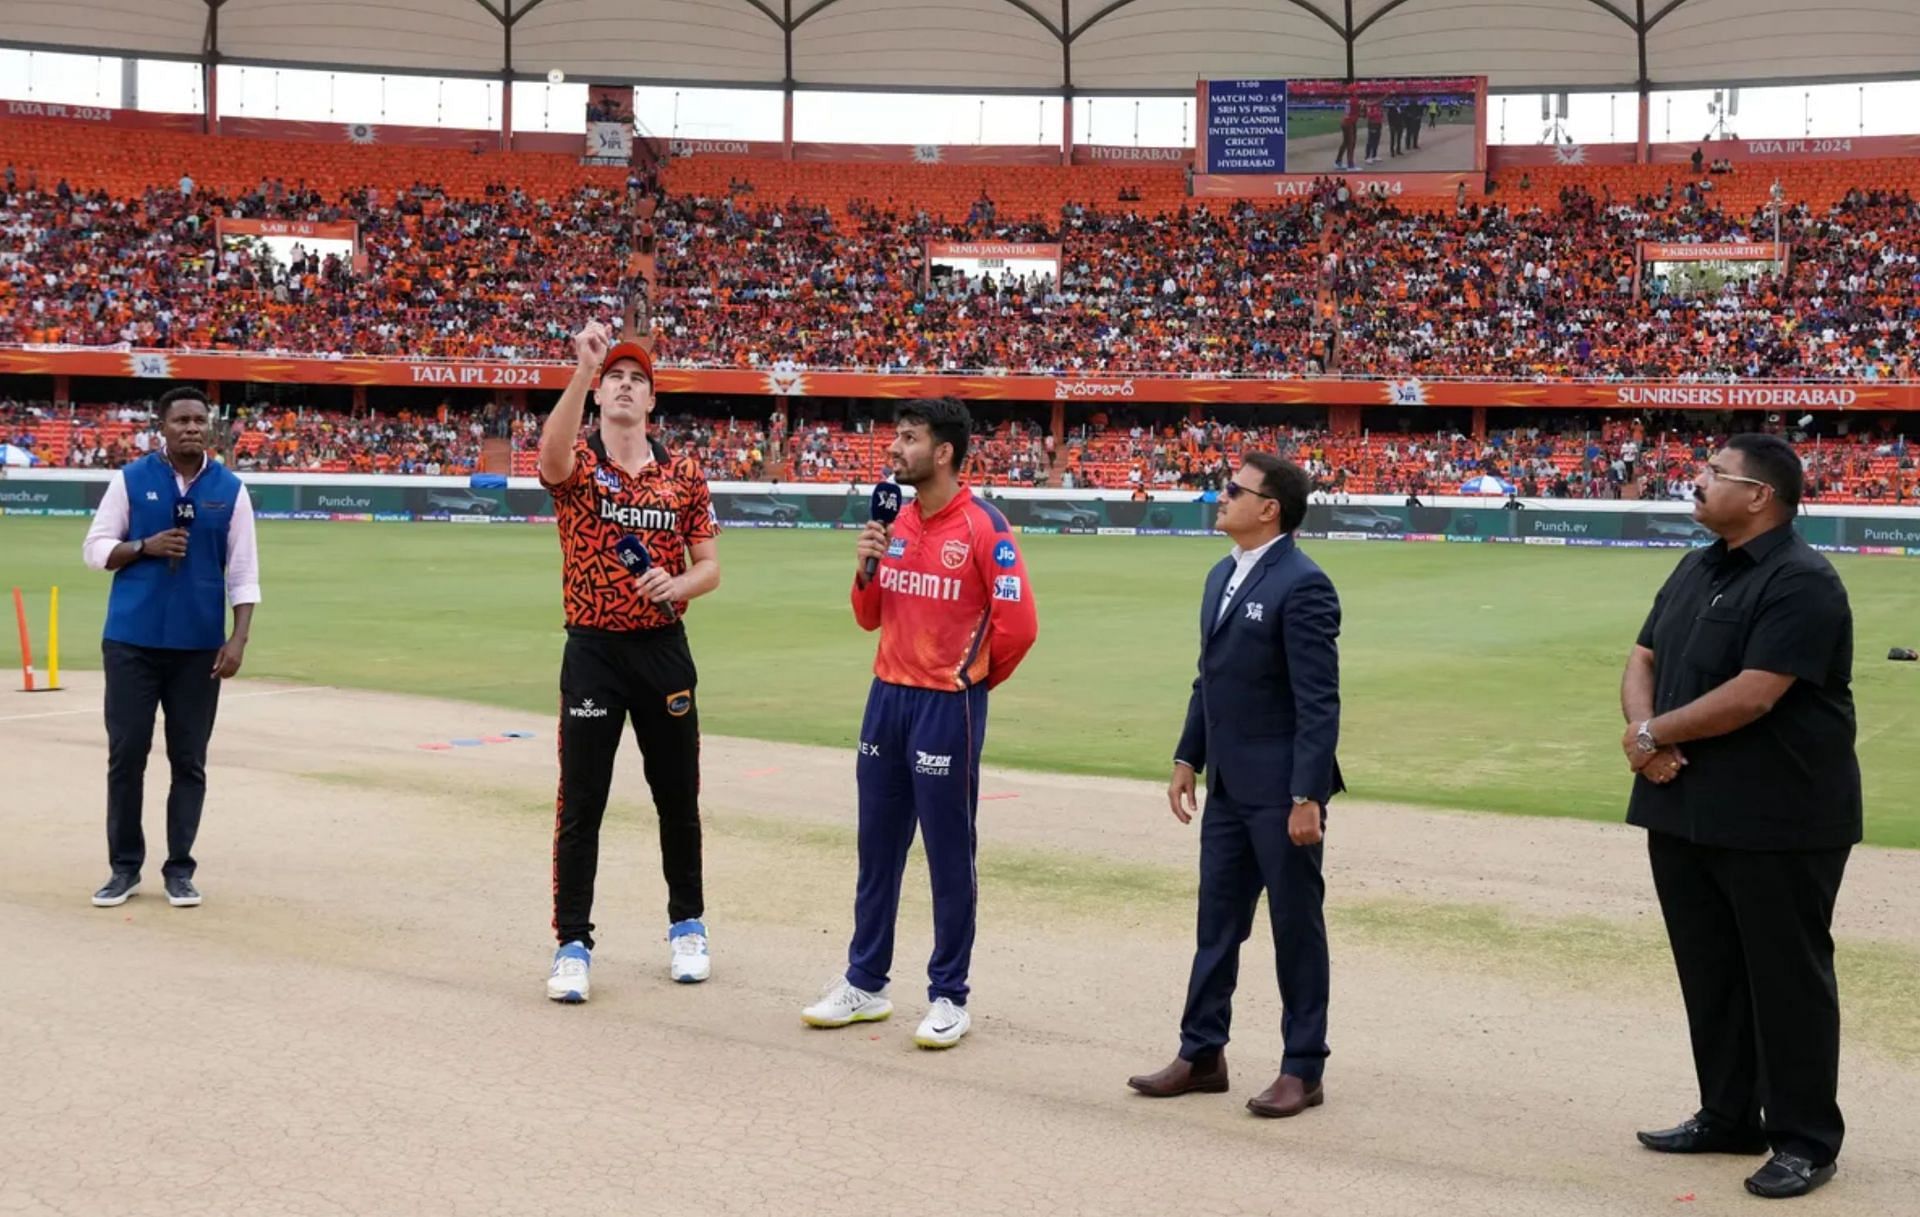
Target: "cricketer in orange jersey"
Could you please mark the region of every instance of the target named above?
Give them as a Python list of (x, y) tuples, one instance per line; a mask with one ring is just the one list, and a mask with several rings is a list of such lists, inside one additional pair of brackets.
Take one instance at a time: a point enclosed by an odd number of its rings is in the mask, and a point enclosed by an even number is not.
[[(672, 980), (697, 983), (710, 975), (702, 880), (697, 674), (681, 618), (691, 600), (715, 590), (720, 574), (710, 497), (696, 461), (672, 459), (646, 432), (654, 402), (651, 352), (634, 340), (613, 345), (607, 327), (593, 321), (574, 337), (578, 367), (540, 433), (539, 474), (554, 500), (561, 546), (567, 636), (560, 679), (560, 778), (553, 849), (554, 930), (559, 944), (548, 978), (548, 997), (567, 1003), (588, 998), (599, 835), (624, 726), (631, 719), (659, 820)], [(590, 442), (578, 438), (589, 388), (601, 409), (601, 426)]]

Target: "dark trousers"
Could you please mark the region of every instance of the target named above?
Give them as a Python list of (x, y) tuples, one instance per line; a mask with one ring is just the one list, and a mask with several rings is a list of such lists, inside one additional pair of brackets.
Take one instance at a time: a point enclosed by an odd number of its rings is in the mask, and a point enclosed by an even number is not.
[(696, 672), (683, 627), (678, 625), (625, 635), (569, 633), (563, 656), (559, 737), (560, 782), (553, 853), (554, 928), (559, 941), (593, 945), (591, 914), (598, 860), (599, 835), (606, 809), (615, 761), (629, 717), (641, 752), (644, 772), (658, 815), (662, 867), (668, 890), (668, 922), (699, 918), (704, 913), (699, 809), (699, 731), (695, 696)]
[(1765, 852), (1699, 846), (1662, 832), (1649, 832), (1649, 855), (1687, 1012), (1705, 1122), (1742, 1129), (1764, 1128), (1772, 1147), (1825, 1165), (1839, 1154), (1845, 1126), (1837, 1101), (1840, 1019), (1830, 923), (1849, 850)]
[(1287, 827), (1292, 807), (1248, 807), (1217, 789), (1210, 792), (1202, 818), (1197, 944), (1181, 1027), (1181, 1057), (1191, 1061), (1215, 1056), (1228, 1043), (1232, 995), (1236, 987), (1240, 946), (1250, 936), (1260, 896), (1267, 893), (1278, 980), (1284, 1008), (1282, 1072), (1312, 1083), (1321, 1078), (1329, 1051), (1326, 1041), (1330, 967), (1324, 916), (1323, 845), (1301, 846), (1292, 843)]
[(192, 855), (204, 805), (206, 754), (216, 715), (221, 682), (212, 676), (217, 650), (180, 650), (143, 647), (107, 640), (102, 646), (105, 687), (104, 711), (109, 747), (107, 794), (107, 833), (111, 869), (116, 873), (139, 874), (147, 854), (143, 829), (144, 780), (158, 709), (165, 712), (165, 744), (171, 772), (167, 809), (168, 856), (162, 874), (190, 878), (197, 867)]
[(943, 997), (965, 1006), (977, 911), (976, 830), (979, 766), (987, 719), (987, 690), (982, 687), (953, 692), (899, 686), (875, 680), (863, 718), (856, 772), (858, 792), (858, 873), (853, 934), (846, 977), (854, 986), (873, 993), (888, 984), (904, 868), (917, 826), (923, 837), (933, 905), (934, 945), (928, 968), (930, 1001)]
[(1369, 123), (1366, 151), (1366, 156), (1368, 160), (1377, 159), (1381, 140), (1381, 124), (1375, 123)]

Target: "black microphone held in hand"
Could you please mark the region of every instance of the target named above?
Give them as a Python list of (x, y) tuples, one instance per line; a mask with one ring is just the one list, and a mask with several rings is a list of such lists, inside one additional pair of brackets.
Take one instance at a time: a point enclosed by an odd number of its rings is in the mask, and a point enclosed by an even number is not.
[[(884, 481), (877, 484), (872, 492), (870, 502), (870, 520), (889, 526), (897, 517), (901, 508), (901, 487), (890, 481)], [(869, 556), (864, 563), (863, 578), (870, 582), (877, 573), (878, 560)]]
[[(623, 566), (638, 579), (653, 566), (651, 555), (639, 538), (631, 534), (625, 534), (616, 541), (614, 548), (616, 556)], [(664, 601), (659, 603), (670, 617), (677, 620), (677, 611), (671, 601)]]
[[(175, 501), (173, 508), (173, 529), (190, 531), (196, 517), (196, 507), (192, 500), (183, 498)], [(169, 571), (177, 571), (180, 559), (172, 556), (169, 560)]]

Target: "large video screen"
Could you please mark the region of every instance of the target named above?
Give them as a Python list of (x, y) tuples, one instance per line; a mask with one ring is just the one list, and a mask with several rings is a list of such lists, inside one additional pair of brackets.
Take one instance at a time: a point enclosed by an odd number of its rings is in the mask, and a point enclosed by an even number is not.
[(1273, 81), (1217, 80), (1200, 83), (1200, 171), (1212, 174), (1318, 174), (1344, 172), (1453, 173), (1475, 171), (1484, 168), (1484, 77)]

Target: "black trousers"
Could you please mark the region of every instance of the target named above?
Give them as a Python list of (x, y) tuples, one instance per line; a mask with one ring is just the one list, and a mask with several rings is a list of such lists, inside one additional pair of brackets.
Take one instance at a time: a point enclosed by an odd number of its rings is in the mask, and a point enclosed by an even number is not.
[(154, 730), (156, 711), (164, 708), (166, 750), (171, 769), (167, 814), (168, 855), (162, 874), (190, 878), (197, 867), (192, 855), (204, 805), (206, 755), (216, 715), (221, 682), (212, 676), (217, 650), (180, 650), (143, 647), (107, 640), (102, 645), (105, 682), (105, 719), (109, 748), (107, 792), (107, 834), (111, 869), (116, 873), (138, 874), (144, 865), (146, 849), (143, 827), (144, 778)]
[(1294, 845), (1287, 830), (1292, 807), (1250, 807), (1217, 790), (1209, 793), (1202, 819), (1197, 942), (1182, 1019), (1180, 1056), (1191, 1061), (1215, 1056), (1227, 1045), (1241, 944), (1250, 936), (1262, 892), (1267, 893), (1278, 983), (1283, 1002), (1284, 1072), (1310, 1084), (1321, 1079), (1329, 1050), (1326, 1042), (1330, 969), (1324, 914), (1323, 845)]
[(598, 860), (598, 844), (615, 762), (627, 720), (631, 719), (658, 816), (663, 871), (668, 890), (668, 922), (699, 918), (703, 912), (696, 672), (683, 627), (677, 624), (662, 629), (621, 635), (569, 631), (563, 657), (559, 738), (560, 782), (553, 853), (554, 928), (559, 941), (593, 945), (591, 913)]
[(1699, 846), (1659, 831), (1648, 833), (1653, 877), (1672, 946), (1688, 1018), (1704, 1122), (1741, 1129), (1764, 1128), (1772, 1147), (1824, 1165), (1838, 1157), (1845, 1128), (1837, 1097), (1841, 1026), (1830, 922), (1850, 850), (1763, 852)]

